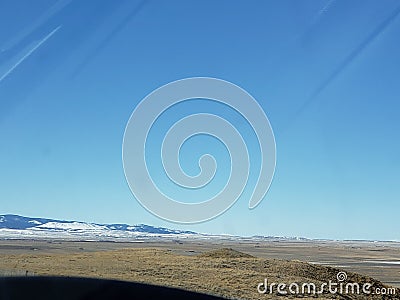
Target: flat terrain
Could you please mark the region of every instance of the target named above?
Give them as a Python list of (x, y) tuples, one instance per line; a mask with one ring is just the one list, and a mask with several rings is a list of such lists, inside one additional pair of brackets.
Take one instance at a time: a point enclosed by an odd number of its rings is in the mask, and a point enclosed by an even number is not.
[[(370, 282), (375, 289), (387, 285), (400, 287), (400, 248), (398, 244), (385, 243), (292, 241), (259, 242), (220, 240), (209, 241), (187, 240), (176, 240), (150, 241), (134, 243), (50, 241), (21, 241), (1, 240), (0, 245), (0, 275), (59, 275), (109, 278), (171, 286), (223, 296), (236, 299), (275, 299), (276, 295), (257, 293), (257, 285), (267, 277), (269, 282), (288, 283), (300, 283), (312, 282), (318, 285), (330, 280), (337, 281), (336, 276), (339, 271), (345, 271), (348, 276), (347, 282)], [(349, 295), (345, 297), (329, 294), (319, 295), (319, 299), (399, 299), (400, 291), (397, 289), (397, 296), (373, 296)]]

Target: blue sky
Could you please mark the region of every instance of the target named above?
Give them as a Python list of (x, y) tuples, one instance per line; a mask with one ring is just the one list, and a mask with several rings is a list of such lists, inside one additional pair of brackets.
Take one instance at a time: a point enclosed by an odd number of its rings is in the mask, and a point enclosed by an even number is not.
[[(400, 92), (400, 7), (398, 1), (106, 1), (49, 0), (31, 1), (4, 0), (0, 7), (0, 214), (13, 213), (22, 215), (110, 223), (142, 223), (203, 232), (248, 235), (273, 235), (344, 239), (400, 240), (398, 216), (400, 208), (400, 138), (399, 98)], [(216, 77), (235, 83), (249, 92), (263, 107), (273, 127), (277, 146), (277, 165), (274, 180), (264, 201), (254, 210), (247, 209), (248, 199), (243, 197), (226, 213), (210, 221), (193, 225), (172, 224), (153, 216), (134, 199), (125, 180), (121, 158), (122, 140), (126, 123), (137, 104), (153, 90), (171, 81), (194, 76)], [(214, 152), (222, 167), (226, 165), (224, 148), (216, 141), (201, 137), (183, 148), (181, 159), (187, 173), (196, 172), (196, 152)], [(165, 115), (168, 121), (194, 109), (194, 103)], [(154, 161), (157, 166), (157, 154), (154, 150)], [(221, 108), (221, 115), (230, 113)], [(202, 111), (209, 106), (200, 104)]]

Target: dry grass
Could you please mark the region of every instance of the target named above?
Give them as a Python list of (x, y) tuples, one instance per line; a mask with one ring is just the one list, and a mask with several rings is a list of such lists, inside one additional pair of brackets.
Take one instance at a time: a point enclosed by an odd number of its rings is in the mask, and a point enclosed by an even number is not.
[(218, 249), (210, 251), (205, 252), (199, 255), (199, 257), (206, 258), (220, 258), (224, 259), (235, 258), (255, 258), (255, 257), (249, 254), (234, 250), (235, 249), (229, 248), (220, 248), (222, 249)]
[[(309, 264), (297, 261), (258, 258), (230, 249), (222, 249), (198, 255), (189, 256), (176, 254), (169, 250), (164, 250), (148, 248), (64, 254), (35, 254), (1, 255), (0, 269), (9, 270), (27, 270), (38, 275), (51, 275), (74, 276), (115, 279), (148, 283), (182, 288), (221, 296), (233, 299), (276, 299), (277, 295), (261, 295), (256, 291), (257, 284), (267, 278), (269, 282), (297, 283), (312, 282), (318, 284), (331, 280), (335, 281), (338, 269)], [(349, 273), (349, 281), (358, 283), (369, 282), (375, 287), (384, 287), (382, 283), (373, 279), (353, 273)], [(353, 296), (346, 298), (336, 295), (319, 295), (319, 299), (400, 299), (396, 298)], [(302, 299), (311, 299), (316, 297), (308, 298), (303, 295)]]

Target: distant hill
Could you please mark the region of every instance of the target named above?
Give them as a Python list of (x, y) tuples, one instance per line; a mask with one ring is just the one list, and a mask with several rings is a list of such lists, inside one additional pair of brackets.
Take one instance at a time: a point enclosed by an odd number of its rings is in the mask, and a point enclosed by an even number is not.
[(103, 224), (61, 220), (42, 218), (33, 218), (10, 214), (0, 215), (0, 239), (57, 239), (107, 241), (125, 241), (153, 239), (158, 238), (185, 238), (208, 239), (216, 238), (223, 240), (249, 240), (253, 241), (258, 240), (281, 241), (285, 240), (296, 241), (306, 241), (306, 238), (292, 237), (259, 236), (245, 237), (224, 234), (218, 235), (208, 234), (204, 234), (191, 231), (179, 230), (153, 226), (144, 224), (133, 225), (123, 224)]
[(194, 236), (199, 234), (191, 231), (175, 230), (162, 227), (156, 227), (144, 224), (133, 225), (123, 224), (102, 224), (60, 220), (41, 218), (33, 218), (16, 215), (0, 215), (0, 238), (47, 238), (93, 239), (98, 240), (136, 238), (154, 237), (161, 236)]

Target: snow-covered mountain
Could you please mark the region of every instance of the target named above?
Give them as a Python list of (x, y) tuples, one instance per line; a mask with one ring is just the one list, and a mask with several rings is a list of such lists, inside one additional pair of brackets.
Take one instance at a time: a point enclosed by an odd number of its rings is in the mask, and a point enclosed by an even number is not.
[(203, 235), (190, 231), (175, 230), (161, 227), (156, 227), (143, 224), (136, 225), (118, 224), (100, 224), (70, 221), (65, 221), (41, 218), (32, 218), (15, 215), (0, 215), (0, 239), (24, 239), (28, 238), (37, 239), (43, 239), (47, 238), (58, 239), (91, 240), (115, 240), (124, 241), (139, 240), (164, 237), (175, 238), (179, 237), (183, 238), (194, 237), (199, 237)]
[(117, 224), (103, 224), (58, 220), (42, 218), (33, 218), (7, 214), (9, 215), (0, 215), (0, 239), (44, 239), (90, 241), (107, 241), (130, 242), (137, 242), (164, 239), (171, 240), (194, 239), (211, 240), (213, 239), (229, 241), (249, 241), (253, 242), (262, 241), (306, 241), (306, 238), (290, 237), (259, 236), (245, 237), (223, 234), (219, 235), (205, 234), (188, 231), (170, 229), (162, 227), (158, 227), (142, 224), (137, 225)]

